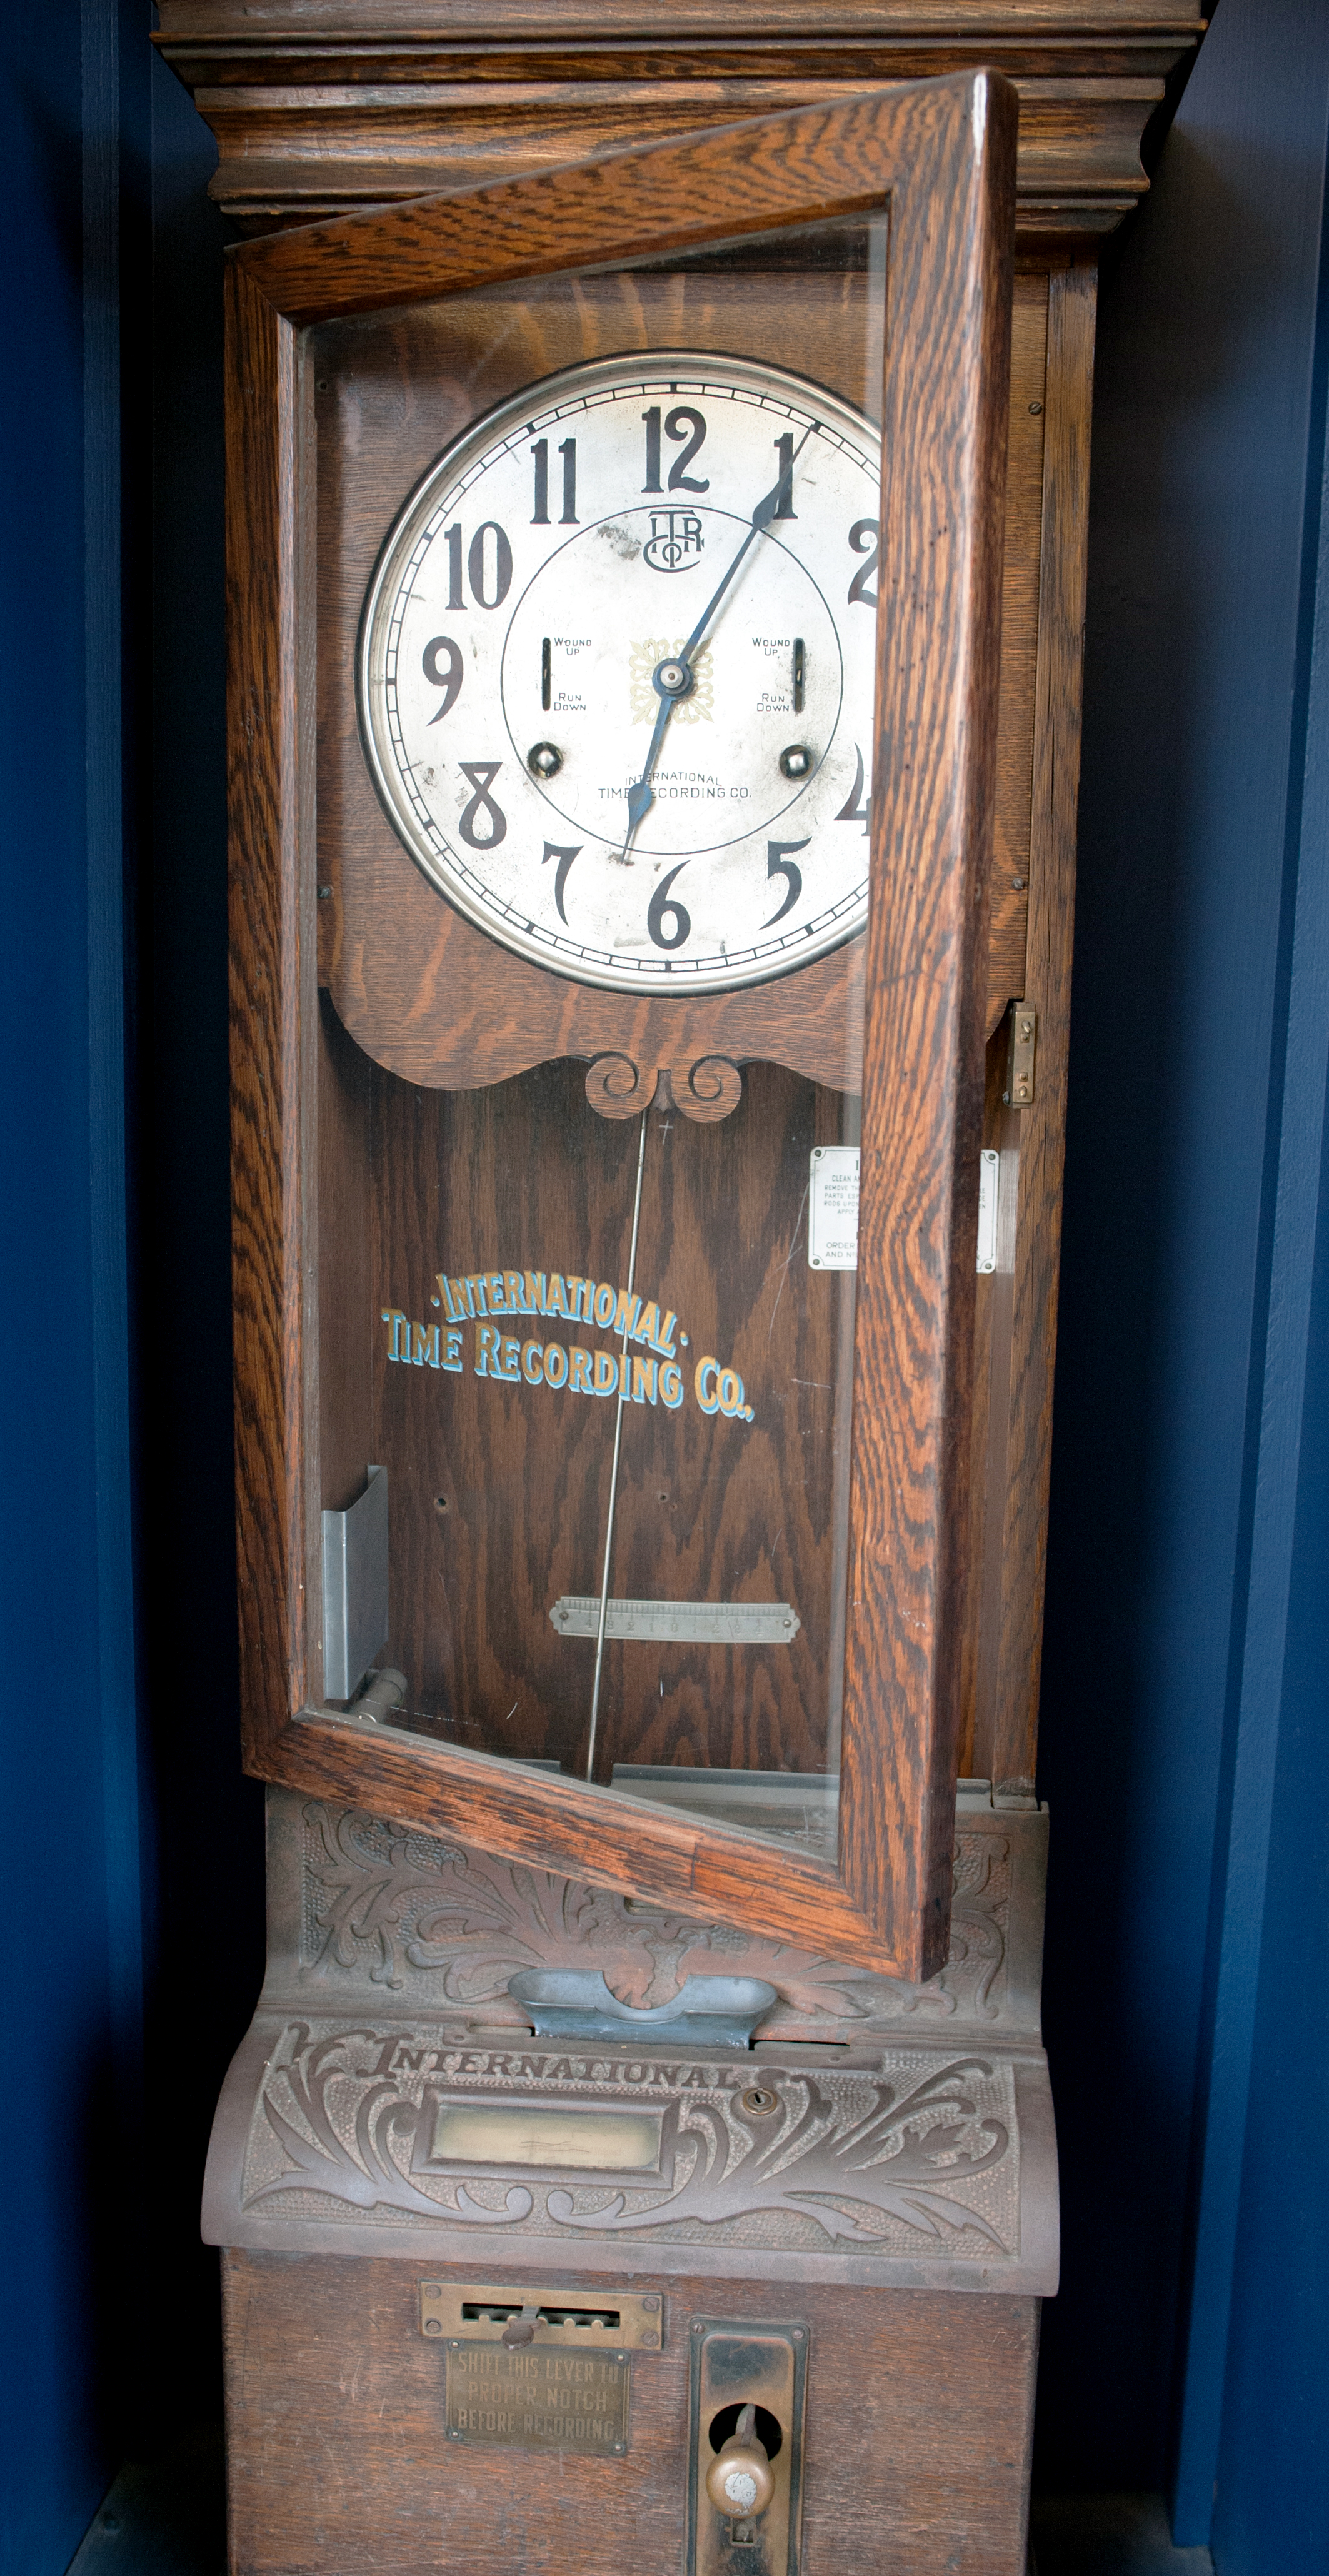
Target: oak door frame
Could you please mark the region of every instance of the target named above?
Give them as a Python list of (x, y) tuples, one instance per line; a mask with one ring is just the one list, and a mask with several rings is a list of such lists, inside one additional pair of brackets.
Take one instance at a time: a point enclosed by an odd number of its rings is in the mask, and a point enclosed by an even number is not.
[[(267, 237), (230, 254), (227, 284), (227, 542), (235, 1352), (242, 1719), (246, 1767), (270, 1780), (371, 1807), (499, 1853), (750, 1926), (910, 1979), (935, 1973), (947, 1955), (967, 1548), (977, 1180), (986, 990), (986, 888), (994, 796), (1017, 96), (1005, 80), (961, 74)], [(590, 1785), (544, 1779), (467, 1751), (321, 1709), (311, 1698), (320, 1582), (316, 1295), (313, 440), (306, 330), (334, 317), (875, 210), (890, 207), (876, 724), (898, 757), (877, 767), (872, 812), (865, 1079), (839, 1854), (834, 1868), (735, 1829), (688, 1822)]]

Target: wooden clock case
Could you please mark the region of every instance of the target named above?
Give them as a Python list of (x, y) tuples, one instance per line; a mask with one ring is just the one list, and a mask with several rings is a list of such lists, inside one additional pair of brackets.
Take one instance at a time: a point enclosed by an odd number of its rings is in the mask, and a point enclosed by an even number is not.
[[(809, 1902), (804, 1933), (781, 1940), (749, 1888), (644, 1879), (640, 1851), (587, 1845), (586, 1875), (549, 1865), (546, 1807), (517, 1798), (501, 1834), (463, 1794), (435, 1828), (390, 1762), (367, 1797), (339, 1757), (307, 1755), (291, 1770), (248, 1741), (270, 1790), (270, 1947), (264, 1999), (218, 2110), (204, 2227), (225, 2252), (232, 2565), (249, 2570), (396, 2566), (620, 2565), (625, 2543), (650, 2568), (689, 2564), (689, 2336), (718, 2317), (808, 2338), (801, 2530), (787, 2564), (832, 2565), (849, 2544), (870, 2563), (916, 2571), (1021, 2569), (1038, 2299), (1055, 2285), (1055, 2169), (1037, 2002), (1044, 1836), (1033, 1784), (1064, 1109), (1095, 244), (1139, 192), (1138, 134), (1200, 21), (1135, 9), (955, 8), (940, 28), (892, 7), (843, 11), (831, 37), (809, 11), (783, 7), (736, 39), (717, 12), (693, 8), (644, 38), (638, 11), (610, 4), (593, 27), (537, 25), (516, 5), (461, 11), (162, 0), (160, 46), (192, 89), (222, 148), (213, 194), (253, 232), (559, 164), (590, 153), (987, 62), (1010, 73), (1021, 103), (983, 1141), (1002, 1158), (998, 1267), (977, 1285), (969, 1507), (973, 1582), (950, 1683), (961, 1769), (949, 1959), (868, 1944)], [(442, 2442), (441, 2360), (423, 2338), (420, 2280), (544, 2297), (640, 2292), (661, 2300), (662, 2348), (634, 2355), (628, 2460)], [(389, 2125), (430, 2115), (442, 2087), (457, 2101), (653, 2097), (676, 2124), (719, 2122), (726, 2138), (710, 2200), (598, 2195), (575, 2228), (551, 2222), (550, 2194), (485, 2185), (441, 2226), (423, 2169), (403, 2178)], [(664, 2047), (558, 2057), (536, 2045), (508, 1990), (513, 1972), (591, 1961), (622, 2000), (650, 2009), (717, 1964), (766, 1977), (778, 1998), (741, 2070)], [(735, 2090), (775, 2095), (790, 2167), (756, 2185)], [(890, 2147), (868, 2183), (833, 2151), (866, 2113)], [(1019, 1077), (1012, 1077), (1012, 1002), (1023, 1004)], [(333, 920), (322, 972), (340, 972)]]

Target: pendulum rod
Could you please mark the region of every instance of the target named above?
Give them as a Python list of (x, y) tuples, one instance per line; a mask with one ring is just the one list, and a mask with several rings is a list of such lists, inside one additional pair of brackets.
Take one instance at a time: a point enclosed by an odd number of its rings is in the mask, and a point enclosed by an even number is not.
[[(625, 1311), (619, 1390), (616, 1411), (608, 1509), (597, 1630), (586, 1775), (588, 1781), (593, 1781), (603, 1657), (606, 1629), (623, 1419), (628, 1338), (627, 1315)], [(648, 1113), (644, 1109), (641, 1117), (629, 1259), (626, 1287), (629, 1312), (634, 1291)]]

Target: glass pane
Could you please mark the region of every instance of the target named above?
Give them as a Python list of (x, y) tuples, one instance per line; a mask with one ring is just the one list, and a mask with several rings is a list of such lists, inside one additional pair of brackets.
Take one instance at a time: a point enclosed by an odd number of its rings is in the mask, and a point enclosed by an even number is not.
[[(392, 1724), (834, 1857), (842, 1683), (868, 803), (871, 779), (885, 220), (815, 230), (329, 326), (314, 336), (319, 468), (319, 878), (333, 889), (324, 923), (319, 1238), (321, 1464), (330, 1615), (350, 1664), (328, 1663), (333, 1705), (355, 1697), (368, 1659), (405, 1677)], [(354, 1514), (372, 1466), (387, 1472), (388, 1594), (381, 1640), (368, 1516)], [(559, 1038), (522, 1052), (534, 974), (558, 996)], [(683, 1054), (657, 1093), (652, 1046), (677, 1023)], [(412, 906), (421, 948), (404, 961), (387, 928)], [(447, 1079), (409, 1079), (426, 1026)], [(430, 968), (440, 906), (468, 926)], [(497, 1044), (517, 1070), (486, 1080)], [(645, 1110), (627, 1096), (641, 1055)]]

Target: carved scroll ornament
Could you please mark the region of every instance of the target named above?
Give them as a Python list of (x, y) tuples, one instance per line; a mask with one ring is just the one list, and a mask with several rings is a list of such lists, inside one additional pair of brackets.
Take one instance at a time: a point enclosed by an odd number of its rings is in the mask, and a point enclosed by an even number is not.
[(663, 1065), (644, 1071), (622, 1054), (604, 1054), (594, 1059), (587, 1070), (585, 1086), (588, 1102), (602, 1117), (622, 1119), (638, 1115), (653, 1103), (663, 1111), (672, 1106), (697, 1123), (716, 1123), (731, 1114), (742, 1096), (742, 1076), (736, 1064), (719, 1055), (700, 1057), (690, 1065)]

